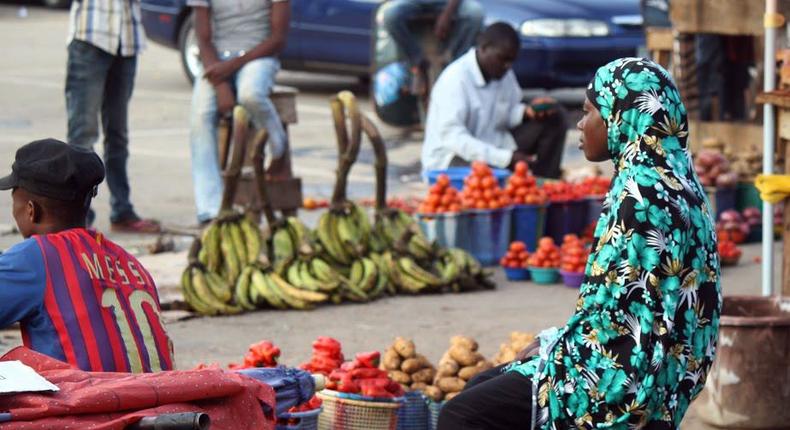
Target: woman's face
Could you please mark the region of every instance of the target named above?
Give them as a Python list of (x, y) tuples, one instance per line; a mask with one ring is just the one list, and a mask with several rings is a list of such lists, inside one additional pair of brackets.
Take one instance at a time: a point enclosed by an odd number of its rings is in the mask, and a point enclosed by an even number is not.
[(581, 120), (577, 124), (577, 128), (581, 133), (579, 147), (584, 153), (585, 157), (590, 161), (595, 162), (600, 162), (610, 159), (610, 155), (607, 143), (607, 127), (597, 108), (585, 96), (585, 101), (583, 107), (584, 114)]

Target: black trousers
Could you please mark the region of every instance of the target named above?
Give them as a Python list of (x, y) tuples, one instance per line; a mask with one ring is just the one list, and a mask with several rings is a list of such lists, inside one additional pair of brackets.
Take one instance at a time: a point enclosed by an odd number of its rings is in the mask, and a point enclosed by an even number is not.
[[(561, 175), (560, 168), (565, 147), (565, 140), (567, 132), (566, 115), (564, 109), (560, 108), (555, 114), (543, 120), (533, 120), (525, 122), (510, 131), (517, 145), (517, 151), (529, 155), (536, 155), (536, 160), (530, 163), (530, 169), (535, 176), (558, 179)], [(471, 164), (456, 155), (451, 162), (451, 166), (466, 166)]]
[(561, 107), (554, 115), (542, 120), (531, 120), (523, 123), (511, 131), (519, 152), (530, 155), (537, 155), (536, 160), (530, 163), (530, 169), (535, 176), (550, 178), (559, 178), (561, 174), (560, 168), (565, 147), (565, 141), (567, 130), (566, 113)]
[(532, 389), (532, 383), (530, 378), (514, 372), (502, 373), (503, 365), (480, 374), (469, 381), (462, 392), (443, 406), (438, 421), (438, 430), (516, 430), (523, 429), (527, 430), (531, 429)]

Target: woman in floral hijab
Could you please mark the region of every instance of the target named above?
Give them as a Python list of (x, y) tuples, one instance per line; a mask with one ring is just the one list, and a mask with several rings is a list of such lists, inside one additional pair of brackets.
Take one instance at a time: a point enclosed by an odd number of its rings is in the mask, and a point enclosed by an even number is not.
[(622, 58), (600, 68), (588, 88), (584, 117), (578, 125), (582, 135), (580, 147), (590, 161), (614, 160), (615, 174), (596, 228), (594, 242), (575, 311), (564, 328), (545, 330), (528, 358), (511, 363), (495, 376), (492, 372), (470, 383), (467, 389), (445, 406), (439, 427), (452, 428), (502, 428), (492, 416), (509, 414), (509, 410), (488, 410), (479, 404), (482, 392), (490, 396), (505, 379), (529, 380), (531, 409), (519, 408), (523, 426), (508, 428), (563, 429), (577, 428), (648, 429), (677, 429), (690, 403), (701, 391), (716, 351), (721, 300), (716, 239), (707, 199), (695, 173), (687, 145), (687, 116), (675, 86), (665, 69), (646, 59)]

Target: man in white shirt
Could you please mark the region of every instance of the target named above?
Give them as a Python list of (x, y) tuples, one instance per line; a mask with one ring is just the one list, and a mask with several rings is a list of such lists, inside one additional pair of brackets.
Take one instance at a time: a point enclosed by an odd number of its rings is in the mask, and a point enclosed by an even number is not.
[(519, 161), (528, 161), (535, 175), (558, 179), (567, 128), (563, 112), (551, 98), (534, 99), (531, 105), (522, 104), (522, 91), (511, 68), (518, 52), (520, 43), (517, 33), (509, 24), (499, 22), (491, 25), (480, 36), (477, 47), (449, 65), (439, 77), (432, 90), (422, 153), (422, 166), (425, 171), (482, 161), (499, 168), (511, 168)]

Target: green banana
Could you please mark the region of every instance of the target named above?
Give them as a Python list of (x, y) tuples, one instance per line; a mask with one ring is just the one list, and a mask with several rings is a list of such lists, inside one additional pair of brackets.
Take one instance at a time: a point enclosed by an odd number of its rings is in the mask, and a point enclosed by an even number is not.
[(408, 257), (400, 257), (398, 260), (398, 265), (401, 270), (401, 274), (406, 274), (430, 286), (442, 286), (443, 284), (442, 279), (435, 275), (429, 271), (424, 269), (420, 266), (412, 259)]
[(327, 288), (322, 285), (321, 281), (314, 276), (313, 275), (310, 270), (310, 264), (306, 261), (300, 261), (298, 264), (298, 270), (299, 278), (301, 282), (301, 286), (310, 291), (320, 291), (326, 289), (330, 291), (335, 288)]
[(273, 251), (273, 262), (288, 261), (296, 256), (296, 247), (294, 243), (294, 240), (287, 227), (281, 227), (276, 229), (272, 234), (271, 239)]
[(192, 279), (194, 288), (195, 296), (213, 310), (215, 314), (236, 314), (242, 311), (240, 307), (228, 305), (219, 301), (209, 289), (205, 274), (202, 270), (196, 268)]
[(254, 310), (255, 306), (251, 301), (250, 295), (251, 289), (251, 279), (252, 271), (254, 270), (252, 266), (246, 266), (240, 275), (234, 290), (234, 297), (236, 304), (237, 304), (246, 310)]
[(207, 316), (216, 315), (216, 310), (198, 298), (194, 292), (193, 279), (193, 271), (198, 269), (191, 267), (187, 267), (182, 274), (181, 283), (181, 288), (184, 299), (191, 309), (199, 314)]
[(274, 273), (271, 273), (270, 277), (280, 290), (282, 292), (286, 295), (301, 301), (307, 302), (318, 303), (326, 301), (328, 299), (328, 295), (318, 292), (308, 291), (297, 288), (290, 284), (280, 276)]
[(267, 276), (259, 269), (255, 269), (252, 273), (252, 287), (257, 291), (258, 295), (264, 299), (268, 304), (277, 309), (287, 309), (287, 304), (271, 288), (266, 279)]
[(240, 221), (240, 227), (244, 237), (244, 242), (246, 246), (246, 254), (247, 258), (246, 262), (251, 264), (258, 260), (257, 259), (261, 250), (261, 234), (259, 229), (249, 218), (245, 217)]
[(326, 211), (319, 219), (318, 227), (316, 231), (320, 242), (329, 256), (342, 265), (347, 265), (351, 263), (351, 257), (346, 251), (344, 246), (339, 242), (336, 222), (335, 221), (336, 215), (330, 211)]
[(336, 290), (340, 285), (342, 278), (328, 263), (319, 257), (314, 257), (310, 262), (310, 271), (318, 280), (320, 282), (319, 287), (322, 291), (329, 292)]
[(201, 241), (202, 247), (206, 252), (206, 260), (204, 263), (208, 270), (218, 272), (222, 264), (221, 258), (220, 231), (220, 227), (218, 223), (212, 222), (203, 232)]
[(364, 274), (362, 279), (359, 285), (361, 289), (367, 293), (374, 289), (377, 283), (378, 277), (379, 275), (377, 266), (373, 260), (369, 258), (363, 258), (361, 261), (363, 266)]
[(230, 227), (228, 223), (223, 223), (220, 230), (222, 238), (220, 242), (225, 271), (225, 278), (230, 282), (235, 284), (237, 278), (241, 271), (241, 263), (237, 254), (234, 249), (235, 245), (233, 242), (230, 231)]
[(289, 307), (300, 310), (305, 310), (309, 309), (314, 305), (301, 299), (291, 296), (282, 290), (278, 284), (278, 280), (283, 280), (278, 274), (271, 272), (264, 274), (265, 282), (270, 290)]
[(230, 222), (227, 223), (233, 248), (238, 258), (240, 265), (242, 265), (248, 262), (246, 244), (244, 240), (244, 236), (240, 226), (240, 222)]
[(225, 279), (214, 273), (207, 270), (204, 274), (209, 289), (216, 298), (223, 303), (227, 303), (233, 298), (232, 285), (228, 283)]

